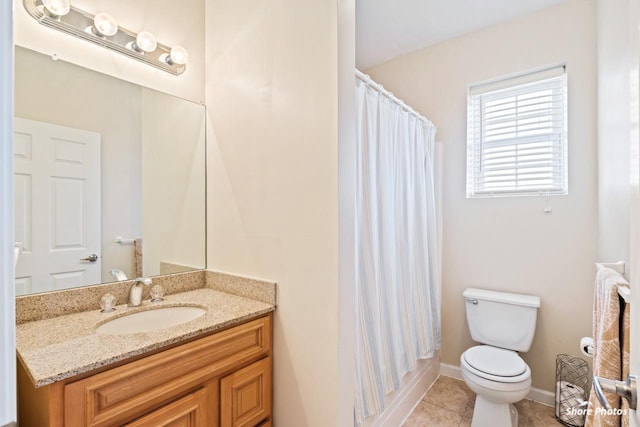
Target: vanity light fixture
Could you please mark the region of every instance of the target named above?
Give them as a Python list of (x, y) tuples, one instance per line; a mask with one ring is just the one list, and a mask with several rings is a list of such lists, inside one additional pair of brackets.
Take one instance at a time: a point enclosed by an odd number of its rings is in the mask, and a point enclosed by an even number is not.
[(51, 18), (57, 19), (63, 16), (68, 14), (70, 10), (70, 5), (69, 0), (42, 0), (44, 12), (48, 14)]
[(109, 13), (101, 12), (94, 15), (72, 6), (69, 0), (23, 0), (23, 4), (28, 14), (41, 24), (115, 51), (175, 75), (180, 75), (185, 71), (188, 58), (187, 50), (180, 46), (171, 47), (158, 43), (154, 35), (145, 31), (137, 33), (118, 26), (117, 22)]
[(118, 31), (118, 25), (115, 19), (110, 15), (106, 13), (102, 12), (95, 15), (91, 29), (93, 33), (99, 36), (106, 37), (110, 37), (115, 35)]
[(145, 52), (150, 53), (155, 51), (157, 47), (157, 41), (155, 37), (151, 33), (143, 31), (143, 32), (138, 33), (137, 37), (135, 42), (133, 42), (131, 48), (139, 52)]
[(169, 64), (185, 65), (188, 59), (188, 53), (186, 49), (181, 46), (174, 46), (171, 50), (169, 54), (165, 56), (164, 61)]

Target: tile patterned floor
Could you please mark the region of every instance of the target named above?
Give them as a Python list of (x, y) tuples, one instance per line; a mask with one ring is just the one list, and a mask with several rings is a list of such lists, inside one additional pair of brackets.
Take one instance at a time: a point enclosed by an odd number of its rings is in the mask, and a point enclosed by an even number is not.
[[(444, 376), (440, 376), (436, 382), (427, 393), (411, 415), (404, 423), (402, 427), (470, 427), (475, 400), (475, 395), (466, 385), (463, 381)], [(527, 400), (524, 400), (515, 404), (519, 413), (519, 427), (552, 427), (563, 426), (554, 418), (554, 408)]]

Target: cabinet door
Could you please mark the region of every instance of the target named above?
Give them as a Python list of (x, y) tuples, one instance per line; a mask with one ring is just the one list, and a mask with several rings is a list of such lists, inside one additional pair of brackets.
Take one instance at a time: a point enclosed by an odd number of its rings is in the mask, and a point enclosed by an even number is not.
[(267, 357), (223, 378), (220, 383), (221, 420), (220, 427), (254, 427), (271, 416), (271, 357)]
[(207, 394), (206, 389), (202, 389), (178, 400), (168, 404), (137, 420), (125, 425), (127, 427), (207, 427), (214, 424), (207, 422)]

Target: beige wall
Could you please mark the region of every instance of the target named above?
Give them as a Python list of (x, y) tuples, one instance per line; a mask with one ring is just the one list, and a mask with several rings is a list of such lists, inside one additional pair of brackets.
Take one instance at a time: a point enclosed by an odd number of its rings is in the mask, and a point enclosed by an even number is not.
[(629, 0), (599, 0), (597, 4), (598, 40), (597, 44), (598, 60), (598, 148), (599, 222), (598, 259), (607, 262), (622, 260), (629, 262), (630, 202), (630, 167), (631, 115), (632, 88), (630, 71), (633, 65), (630, 25), (621, 25), (629, 20)]
[(143, 0), (139, 1), (117, 0), (73, 0), (72, 5), (91, 13), (107, 12), (115, 18), (120, 26), (136, 32), (148, 31), (155, 35), (159, 42), (170, 46), (181, 45), (189, 51), (189, 61), (186, 71), (180, 76), (175, 76), (147, 65), (128, 57), (39, 24), (25, 10), (21, 0), (14, 0), (14, 41), (16, 45), (23, 46), (50, 55), (55, 54), (62, 59), (109, 75), (197, 102), (204, 102), (204, 0)]
[[(532, 349), (522, 356), (532, 369), (533, 386), (551, 391), (554, 387), (555, 357), (558, 353), (579, 354), (578, 343), (580, 336), (591, 335), (591, 310), (597, 237), (596, 102), (595, 4), (588, 0), (571, 0), (564, 4), (544, 10), (406, 55), (366, 71), (377, 81), (433, 121), (438, 127), (437, 140), (443, 142), (443, 295), (442, 320), (443, 331), (442, 362), (458, 366), (460, 354), (472, 344), (466, 323), (462, 291), (469, 286), (538, 295), (543, 299)], [(466, 91), (469, 84), (541, 66), (566, 62), (569, 88), (569, 196), (550, 197), (551, 214), (544, 214), (545, 200), (540, 197), (517, 197), (486, 199), (469, 199), (465, 198), (466, 152)]]
[(274, 424), (283, 427), (353, 425), (352, 411), (339, 411), (340, 395), (352, 396), (352, 389), (341, 389), (339, 375), (338, 194), (338, 91), (337, 2), (302, 2), (295, 0), (257, 2), (244, 0), (208, 0), (206, 13), (207, 67), (206, 95), (210, 125), (208, 129), (208, 268), (272, 280), (278, 282), (278, 308), (275, 314), (274, 335)]

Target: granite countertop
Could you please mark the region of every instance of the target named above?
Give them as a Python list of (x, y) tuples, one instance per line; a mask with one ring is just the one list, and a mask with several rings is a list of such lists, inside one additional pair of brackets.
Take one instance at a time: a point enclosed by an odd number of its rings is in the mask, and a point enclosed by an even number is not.
[[(16, 345), (19, 358), (29, 374), (34, 385), (40, 387), (106, 366), (125, 359), (218, 330), (270, 312), (275, 309), (275, 305), (208, 288), (203, 288), (165, 296), (162, 302), (152, 303), (146, 299), (140, 307), (127, 307), (126, 304), (118, 305), (116, 312), (102, 313), (98, 310), (87, 311), (19, 324), (16, 329)], [(107, 320), (153, 307), (195, 305), (208, 309), (204, 315), (191, 321), (165, 329), (150, 332), (121, 335), (100, 334), (95, 332), (96, 325), (103, 323)]]

